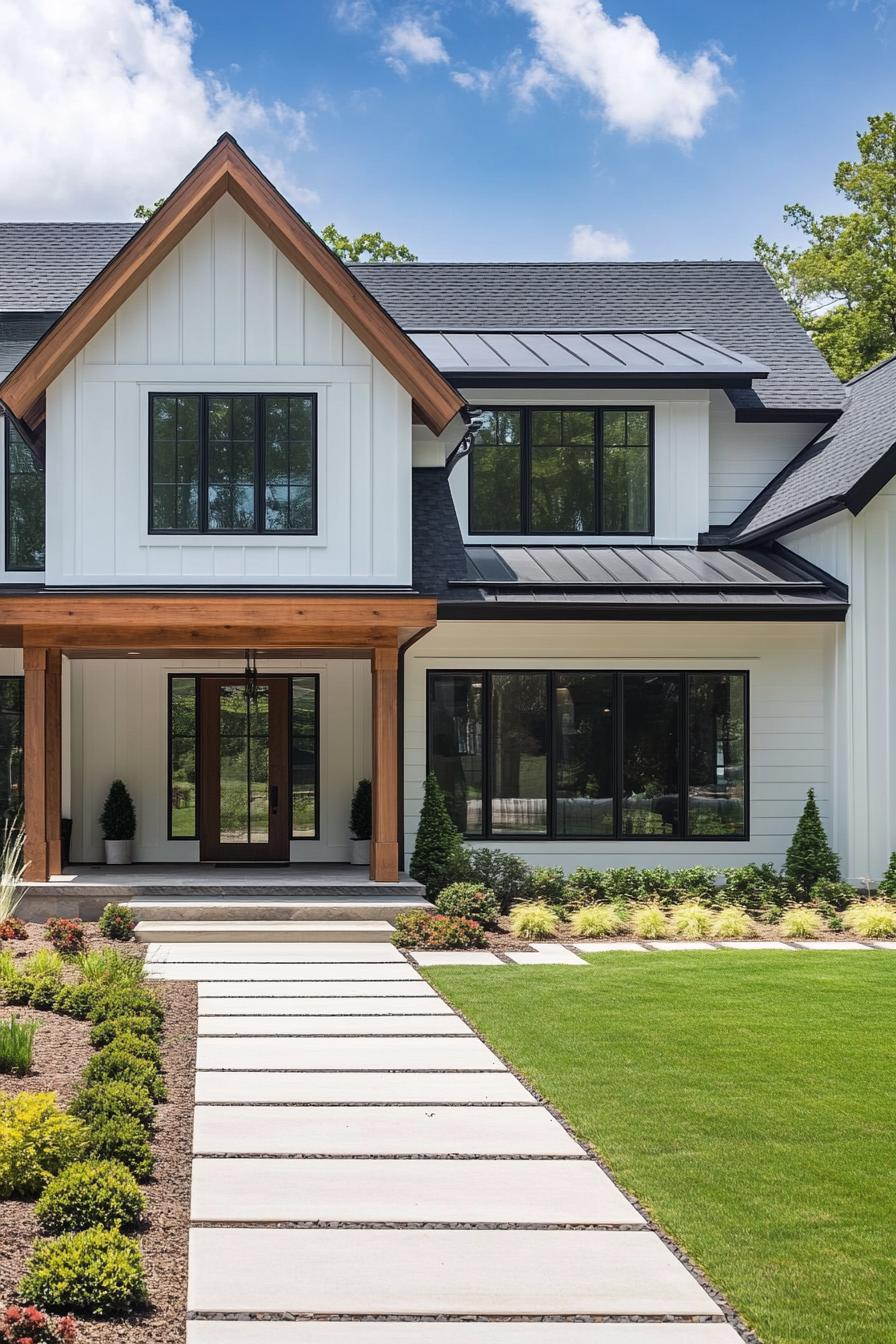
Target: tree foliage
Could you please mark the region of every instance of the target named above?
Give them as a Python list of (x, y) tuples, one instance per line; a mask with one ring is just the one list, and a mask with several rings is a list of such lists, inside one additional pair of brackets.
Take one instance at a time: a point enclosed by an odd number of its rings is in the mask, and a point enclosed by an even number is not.
[(793, 892), (803, 898), (807, 898), (818, 881), (824, 878), (836, 883), (840, 878), (839, 859), (830, 846), (816, 802), (814, 790), (810, 788), (804, 810), (796, 828), (785, 858), (784, 875)]
[(141, 203), (135, 208), (134, 213), (134, 218), (142, 222), (150, 219), (163, 204), (167, 198), (164, 196), (155, 201), (151, 207)]
[(755, 241), (755, 256), (762, 262), (800, 322), (808, 330), (838, 376), (849, 379), (896, 351), (896, 114), (889, 112), (868, 118), (868, 129), (857, 136), (858, 160), (840, 162), (833, 178), (836, 191), (855, 208), (847, 213), (815, 215), (805, 204), (785, 205), (784, 220), (802, 232), (807, 244), (802, 249), (769, 242), (760, 235)]
[(320, 237), (335, 254), (344, 262), (413, 262), (418, 259), (406, 245), (386, 240), (379, 231), (363, 233), (352, 239), (338, 231), (334, 223), (329, 223), (320, 230)]
[(450, 884), (465, 875), (464, 853), (461, 838), (449, 815), (444, 795), (433, 773), (426, 776), (423, 801), (414, 852), (409, 867), (410, 876), (425, 887), (429, 899), (433, 900)]

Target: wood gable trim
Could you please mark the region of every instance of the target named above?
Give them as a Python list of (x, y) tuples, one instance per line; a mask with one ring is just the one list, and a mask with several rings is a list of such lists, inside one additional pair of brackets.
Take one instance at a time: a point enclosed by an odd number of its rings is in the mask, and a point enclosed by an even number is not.
[(265, 177), (232, 137), (224, 134), (158, 210), (85, 289), (0, 385), (0, 400), (33, 432), (43, 420), (46, 388), (126, 300), (224, 194), (228, 192), (411, 396), (415, 415), (438, 435), (466, 403), (409, 337)]

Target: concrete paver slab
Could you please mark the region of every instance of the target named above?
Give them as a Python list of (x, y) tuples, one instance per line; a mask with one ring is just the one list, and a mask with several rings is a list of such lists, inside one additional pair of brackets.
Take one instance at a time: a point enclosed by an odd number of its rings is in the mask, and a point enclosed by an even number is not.
[(304, 1016), (322, 1017), (399, 1015), (404, 1016), (456, 1016), (448, 1004), (436, 996), (354, 997), (343, 996), (323, 997), (236, 997), (201, 997), (198, 1002), (199, 1017), (231, 1016), (235, 1017)]
[(217, 963), (249, 965), (259, 963), (385, 963), (405, 960), (398, 949), (388, 943), (286, 943), (282, 942), (216, 943), (185, 942), (181, 943), (151, 943), (147, 945), (146, 962), (151, 963), (187, 963), (194, 964)]
[(203, 1016), (199, 1018), (199, 1036), (341, 1036), (463, 1036), (472, 1034), (471, 1028), (456, 1013), (439, 1016), (334, 1016), (330, 1017), (310, 1015), (296, 1016)]
[[(378, 969), (390, 971), (389, 977), (374, 980), (324, 979), (306, 977), (302, 979), (237, 981), (200, 980), (197, 989), (201, 1011), (203, 999), (220, 997), (235, 998), (303, 998), (346, 998), (399, 997), (412, 999), (427, 998), (441, 1002), (435, 990), (405, 962), (406, 970), (411, 973), (398, 980), (395, 974), (401, 967), (389, 965)], [(311, 968), (322, 971), (326, 968)]]
[(287, 1312), (299, 1314), (546, 1315), (722, 1315), (718, 1306), (657, 1236), (646, 1231), (386, 1230), (231, 1228), (194, 1228), (190, 1235), (188, 1305), (190, 1312)]
[(896, 950), (896, 940), (874, 940), (873, 946), (876, 948), (888, 950)]
[(510, 961), (520, 965), (549, 965), (553, 964), (583, 966), (588, 965), (583, 959), (560, 944), (535, 943), (532, 951), (508, 951), (506, 955)]
[(169, 980), (203, 981), (211, 984), (221, 982), (282, 982), (292, 980), (299, 982), (341, 982), (364, 983), (401, 980), (420, 984), (419, 974), (411, 964), (403, 960), (397, 963), (313, 964), (298, 965), (263, 964), (151, 963), (144, 966), (147, 978)]
[(427, 966), (452, 965), (479, 965), (500, 966), (505, 964), (491, 952), (482, 950), (432, 951), (421, 950), (412, 950), (409, 954), (418, 965)]
[(657, 939), (646, 941), (646, 945), (651, 949), (657, 951), (710, 950), (718, 950), (711, 943), (699, 940), (673, 939)]
[(193, 1146), (194, 1154), (302, 1154), (374, 1156), (418, 1154), (449, 1155), (453, 1154), (562, 1156), (581, 1156), (584, 1151), (544, 1107), (332, 1107), (207, 1105), (195, 1108)]
[(741, 1344), (741, 1337), (727, 1324), (687, 1322), (530, 1322), (374, 1321), (193, 1321), (187, 1323), (186, 1344)]
[(322, 1103), (415, 1104), (517, 1103), (536, 1105), (536, 1100), (510, 1071), (477, 1073), (391, 1072), (221, 1072), (201, 1071), (196, 1074), (196, 1103), (279, 1103), (318, 1104)]
[(869, 950), (868, 945), (859, 941), (814, 939), (815, 940), (796, 940), (798, 947), (809, 950)]
[(740, 940), (721, 940), (720, 947), (736, 950), (795, 950), (791, 945), (785, 942), (776, 940), (748, 939)]
[(535, 1160), (514, 1162), (487, 1160), (399, 1160), (377, 1159), (348, 1162), (338, 1159), (232, 1159), (198, 1158), (192, 1165), (192, 1220), (206, 1222), (340, 1222), (377, 1223), (611, 1224), (642, 1225), (644, 1219), (597, 1164)]
[(583, 941), (572, 944), (579, 952), (601, 952), (610, 951), (645, 952), (647, 949), (637, 942), (589, 941)]
[(476, 1037), (465, 1038), (426, 1039), (420, 1038), (367, 1039), (357, 1038), (200, 1038), (197, 1043), (197, 1069), (276, 1070), (408, 1070), (439, 1071), (444, 1069), (500, 1071), (505, 1067), (495, 1054)]

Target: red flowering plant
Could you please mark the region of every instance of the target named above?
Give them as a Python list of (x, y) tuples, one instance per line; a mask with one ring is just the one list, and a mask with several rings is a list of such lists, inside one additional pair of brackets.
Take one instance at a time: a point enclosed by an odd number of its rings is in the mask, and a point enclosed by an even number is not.
[(11, 1305), (4, 1309), (0, 1318), (0, 1341), (4, 1344), (72, 1344), (77, 1339), (75, 1322), (71, 1316), (52, 1319), (32, 1304), (24, 1307)]
[(26, 926), (23, 921), (15, 916), (12, 915), (0, 920), (0, 941), (25, 940), (28, 936)]
[(399, 947), (416, 947), (439, 950), (487, 946), (487, 939), (480, 925), (474, 920), (466, 917), (435, 914), (422, 910), (411, 910), (397, 915), (394, 920), (395, 932), (391, 941)]
[(81, 920), (62, 917), (47, 919), (45, 926), (46, 937), (55, 950), (65, 955), (75, 954), (83, 950), (85, 943), (84, 927)]

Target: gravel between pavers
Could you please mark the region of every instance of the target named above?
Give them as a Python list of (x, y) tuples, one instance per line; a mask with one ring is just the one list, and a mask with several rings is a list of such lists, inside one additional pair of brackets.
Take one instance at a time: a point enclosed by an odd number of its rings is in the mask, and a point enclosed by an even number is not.
[[(143, 1187), (147, 1200), (146, 1225), (139, 1230), (151, 1305), (148, 1313), (118, 1321), (78, 1321), (78, 1344), (151, 1344), (184, 1344), (186, 1328), (187, 1253), (189, 1226), (197, 1010), (195, 985), (191, 982), (150, 982), (166, 1006), (163, 1054), (168, 1100), (157, 1107), (153, 1146), (156, 1170), (153, 1180)], [(22, 1091), (55, 1090), (64, 1104), (69, 1100), (92, 1053), (89, 1043), (90, 1024), (29, 1008), (1, 1009), (0, 1013), (42, 1022), (35, 1043), (35, 1063), (32, 1073), (22, 1079), (0, 1074), (0, 1090), (7, 1095)], [(38, 1232), (33, 1202), (1, 1201), (0, 1206), (0, 1301), (11, 1301)], [(99, 936), (95, 926), (85, 926), (89, 947), (109, 946), (142, 957), (145, 948), (135, 943), (114, 943)], [(8, 944), (19, 957), (47, 945), (40, 925), (28, 924), (29, 940)]]

